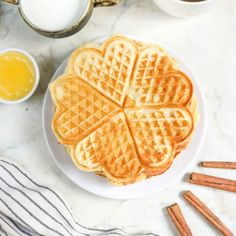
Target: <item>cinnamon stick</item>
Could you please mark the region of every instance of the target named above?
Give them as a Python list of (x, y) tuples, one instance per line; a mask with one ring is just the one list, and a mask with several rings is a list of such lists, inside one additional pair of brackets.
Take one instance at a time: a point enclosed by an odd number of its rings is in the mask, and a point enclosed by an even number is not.
[(227, 179), (213, 176), (197, 173), (195, 173), (193, 172), (190, 177), (189, 181), (190, 183), (199, 185), (206, 186), (232, 192), (236, 192), (236, 181), (234, 180)]
[(230, 230), (206, 205), (190, 191), (188, 191), (184, 193), (184, 199), (188, 201), (199, 213), (203, 216), (216, 228), (225, 236), (233, 236), (233, 234)]
[(203, 167), (214, 168), (232, 169), (236, 169), (236, 162), (223, 162), (217, 161), (219, 162), (215, 161), (203, 161), (201, 164)]
[(186, 222), (184, 217), (178, 204), (176, 203), (167, 208), (167, 210), (172, 220), (179, 232), (181, 236), (192, 236), (192, 233)]

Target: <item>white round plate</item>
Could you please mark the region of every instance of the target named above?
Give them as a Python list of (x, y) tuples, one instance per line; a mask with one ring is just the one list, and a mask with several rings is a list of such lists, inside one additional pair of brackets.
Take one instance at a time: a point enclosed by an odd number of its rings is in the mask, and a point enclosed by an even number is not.
[[(163, 47), (171, 56), (175, 58), (179, 66), (193, 81), (195, 92), (198, 102), (200, 119), (191, 142), (191, 143), (187, 149), (178, 155), (171, 167), (163, 174), (144, 181), (126, 186), (116, 187), (118, 186), (112, 186), (105, 178), (92, 173), (83, 172), (74, 165), (63, 146), (59, 144), (51, 128), (51, 122), (53, 115), (54, 105), (48, 89), (46, 93), (43, 105), (43, 129), (47, 145), (50, 152), (57, 164), (67, 177), (68, 177), (75, 183), (82, 188), (90, 192), (103, 197), (115, 199), (133, 199), (147, 196), (158, 192), (168, 187), (185, 174), (188, 168), (197, 155), (203, 142), (206, 128), (206, 105), (204, 96), (199, 82), (187, 64), (183, 59), (170, 49)], [(62, 74), (63, 74), (67, 62), (67, 58), (59, 67), (52, 78), (52, 81)], [(146, 42), (153, 43), (157, 43), (131, 36), (132, 38)], [(105, 37), (95, 40), (95, 43), (101, 43), (104, 41)]]

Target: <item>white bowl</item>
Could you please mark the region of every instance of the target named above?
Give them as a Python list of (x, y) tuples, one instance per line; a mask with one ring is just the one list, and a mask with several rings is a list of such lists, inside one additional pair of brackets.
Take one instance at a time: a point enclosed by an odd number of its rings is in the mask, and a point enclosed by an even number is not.
[(36, 89), (39, 83), (40, 78), (40, 74), (38, 65), (35, 59), (28, 53), (23, 50), (15, 48), (9, 48), (0, 51), (0, 55), (7, 52), (18, 52), (23, 54), (30, 59), (30, 60), (33, 64), (35, 71), (35, 81), (34, 85), (29, 93), (25, 96), (24, 97), (17, 100), (13, 100), (11, 101), (0, 98), (0, 102), (2, 103), (9, 104), (16, 104), (24, 101), (28, 99), (32, 96)]
[(161, 9), (168, 14), (175, 17), (182, 17), (180, 18), (186, 17), (190, 17), (198, 15), (204, 13), (210, 9), (217, 1), (218, 0), (205, 0), (193, 2), (180, 0), (154, 0), (154, 1), (158, 6)]

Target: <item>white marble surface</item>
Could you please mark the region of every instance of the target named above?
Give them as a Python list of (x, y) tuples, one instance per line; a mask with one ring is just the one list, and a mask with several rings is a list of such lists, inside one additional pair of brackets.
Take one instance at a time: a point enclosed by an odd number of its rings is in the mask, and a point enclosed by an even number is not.
[(142, 231), (154, 231), (163, 236), (178, 235), (168, 218), (164, 207), (177, 201), (181, 205), (183, 212), (186, 216), (194, 235), (219, 235), (190, 207), (186, 204), (180, 195), (182, 191), (190, 189), (205, 201), (230, 228), (236, 235), (236, 195), (232, 193), (191, 185), (182, 180), (173, 187), (155, 195), (143, 199), (127, 201), (118, 201), (100, 198), (84, 191), (68, 180), (56, 166), (47, 149), (42, 132), (41, 117), (42, 102), (48, 82), (54, 71), (70, 51), (79, 44), (106, 35), (117, 33), (144, 35), (153, 40), (164, 43), (174, 49), (188, 61), (198, 76), (207, 98), (209, 120), (206, 140), (197, 161), (189, 171), (198, 171), (225, 177), (236, 179), (236, 171), (205, 169), (198, 167), (196, 163), (202, 160), (223, 160), (236, 161), (236, 12), (236, 0), (219, 0), (218, 4), (209, 12), (201, 16), (189, 19), (177, 19), (170, 17), (159, 10), (151, 0), (127, 0), (118, 6), (107, 9), (96, 9), (88, 25), (79, 33), (69, 38), (58, 40), (48, 39), (38, 35), (28, 28), (20, 18), (16, 8), (12, 6), (1, 4), (0, 13), (0, 49), (11, 47), (16, 47), (24, 49), (33, 54), (41, 66), (41, 83), (35, 95), (27, 102), (12, 106), (0, 104), (0, 156), (16, 161), (24, 167), (43, 183), (53, 187), (62, 194), (70, 206), (76, 218), (83, 224), (94, 226), (118, 226), (131, 233)]

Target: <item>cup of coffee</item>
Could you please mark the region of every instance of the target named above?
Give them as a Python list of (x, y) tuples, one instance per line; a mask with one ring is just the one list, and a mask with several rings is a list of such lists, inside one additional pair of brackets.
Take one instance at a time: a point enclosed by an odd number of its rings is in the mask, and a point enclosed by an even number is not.
[(175, 17), (190, 17), (194, 16), (199, 15), (209, 10), (217, 1), (218, 0), (154, 0), (158, 7), (168, 14)]
[(55, 1), (49, 0), (2, 0), (2, 1), (16, 5), (23, 19), (33, 30), (42, 35), (53, 38), (60, 38), (69, 36), (74, 34), (83, 28), (90, 18), (94, 8), (95, 7), (111, 6), (116, 4), (120, 2), (120, 0), (59, 0)]

